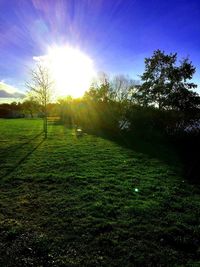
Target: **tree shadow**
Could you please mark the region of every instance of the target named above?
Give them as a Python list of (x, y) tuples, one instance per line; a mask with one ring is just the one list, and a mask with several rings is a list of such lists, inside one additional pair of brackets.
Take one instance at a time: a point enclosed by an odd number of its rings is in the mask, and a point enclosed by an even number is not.
[[(19, 150), (24, 148), (22, 147), (25, 147), (30, 144), (38, 138), (44, 134), (44, 132), (40, 132), (40, 133), (31, 138), (30, 138), (24, 142), (22, 143), (11, 145), (3, 149), (2, 147), (0, 153), (1, 163), (2, 163), (5, 161), (3, 160), (7, 158), (11, 155), (15, 155), (15, 153)], [(0, 164), (0, 165), (1, 166), (3, 164)]]
[(169, 165), (175, 169), (176, 169), (180, 168), (181, 164), (181, 158), (176, 147), (173, 144), (169, 138), (163, 135), (156, 134), (150, 135), (148, 135), (144, 133), (129, 133), (125, 132), (114, 134), (106, 134), (102, 132), (95, 133), (89, 132), (87, 133), (92, 134), (111, 141), (118, 144), (120, 146), (133, 151), (144, 154), (149, 157), (157, 159)]
[(176, 173), (180, 175), (190, 183), (192, 184), (199, 185), (200, 183), (199, 175), (200, 171), (200, 159), (199, 155), (200, 145), (200, 134), (196, 136), (190, 135), (183, 135), (183, 137), (170, 137), (163, 134), (155, 134), (149, 135), (146, 133), (127, 133), (107, 134), (100, 132), (97, 133), (93, 132), (87, 132), (89, 133), (114, 142), (121, 146), (133, 151), (144, 154), (150, 158), (154, 158), (170, 166)]
[(63, 125), (63, 123), (61, 119), (59, 118), (55, 118), (49, 119), (48, 117), (48, 125)]
[(0, 154), (1, 164), (0, 162), (1, 173), (0, 178), (5, 178), (16, 170), (32, 153), (43, 143), (45, 139), (43, 138), (39, 143), (37, 142), (36, 144), (37, 139), (43, 135), (43, 131), (35, 136), (29, 139), (25, 142), (21, 144), (13, 145), (6, 147), (7, 148), (3, 150), (2, 149)]
[(200, 147), (200, 133), (194, 135), (190, 134), (187, 134), (176, 139), (174, 142), (177, 148), (183, 163), (184, 175), (187, 180), (193, 184), (199, 185), (200, 183), (200, 159), (199, 155)]

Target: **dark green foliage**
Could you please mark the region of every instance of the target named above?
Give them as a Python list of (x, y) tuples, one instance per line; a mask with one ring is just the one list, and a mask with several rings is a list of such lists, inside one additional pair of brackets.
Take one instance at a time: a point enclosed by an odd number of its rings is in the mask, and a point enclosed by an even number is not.
[(57, 108), (60, 116), (61, 121), (68, 126), (77, 125), (88, 131), (92, 131), (94, 133), (100, 132), (113, 133), (119, 132), (119, 121), (122, 117), (122, 112), (124, 112), (124, 104), (116, 101), (112, 100), (112, 93), (108, 83), (102, 84), (96, 88), (92, 86), (82, 99), (73, 99), (70, 97), (63, 99), (59, 100)]
[(136, 132), (140, 134), (148, 136), (152, 133), (158, 131), (156, 132), (164, 133), (167, 125), (168, 125), (166, 118), (167, 118), (167, 114), (153, 107), (146, 107), (146, 108), (136, 105), (132, 105), (128, 110), (126, 116), (127, 120), (131, 122), (130, 129), (133, 133)]
[(194, 131), (195, 132), (199, 132), (198, 126), (195, 130), (195, 121), (198, 123), (200, 116), (200, 112), (195, 113), (189, 112), (187, 113), (174, 110), (160, 110), (154, 107), (144, 107), (137, 105), (129, 105), (125, 114), (124, 119), (130, 122), (130, 126), (129, 131), (135, 133), (135, 132), (139, 133), (148, 137), (155, 134), (161, 134), (167, 136), (177, 136), (186, 134), (187, 127), (191, 129), (192, 135)]
[(185, 58), (177, 67), (177, 54), (170, 54), (168, 55), (157, 49), (152, 57), (145, 59), (145, 71), (141, 78), (144, 84), (140, 85), (136, 84), (131, 80), (123, 76), (117, 76), (110, 80), (107, 75), (104, 74), (102, 79), (93, 84), (89, 90), (87, 91), (82, 99), (76, 99), (68, 98), (59, 102), (58, 107), (61, 121), (68, 125), (77, 125), (88, 131), (95, 133), (103, 133), (113, 135), (117, 135), (121, 134), (121, 125), (128, 125), (127, 130), (140, 133), (147, 136), (160, 134), (169, 135), (177, 135), (184, 133), (185, 129), (196, 123), (200, 118), (200, 98), (198, 94), (190, 90), (196, 88), (196, 84), (186, 81), (192, 79), (195, 69), (189, 60)]
[(172, 54), (172, 53), (168, 55), (163, 52), (159, 50), (156, 50), (151, 58), (145, 58), (145, 71), (141, 77), (143, 84), (137, 88), (139, 89), (134, 96), (139, 100), (137, 101), (144, 106), (155, 105), (160, 109), (173, 109), (183, 111), (189, 110), (194, 108), (198, 108), (200, 104), (200, 97), (195, 93), (189, 90), (198, 87), (193, 83), (187, 81), (192, 79), (193, 75), (195, 72), (195, 68), (192, 64), (188, 59), (184, 59), (181, 61), (179, 66), (177, 66), (177, 54)]
[(0, 118), (18, 118), (23, 117), (23, 113), (21, 112), (22, 110), (22, 104), (20, 103), (13, 102), (10, 104), (6, 103), (0, 104)]
[(200, 172), (200, 159), (199, 155), (200, 147), (200, 133), (195, 131), (192, 133), (182, 133), (172, 138), (174, 144), (178, 149), (181, 158), (184, 164), (184, 176), (192, 183), (200, 184), (200, 175), (199, 177)]
[(39, 103), (32, 97), (29, 97), (31, 98), (25, 100), (21, 105), (21, 108), (20, 109), (22, 113), (25, 116), (23, 117), (27, 116), (30, 116), (31, 118), (36, 117), (38, 117), (39, 114), (42, 114), (42, 109)]
[(154, 143), (133, 136), (132, 144), (128, 138), (119, 145), (115, 142), (91, 135), (84, 134), (81, 138), (77, 138), (74, 132), (59, 124), (50, 124), (48, 138), (44, 140), (41, 136), (36, 137), (42, 128), (42, 121), (38, 120), (1, 120), (0, 124), (1, 138), (1, 183), (0, 206), (0, 266), (59, 266), (194, 266), (199, 264), (200, 238), (199, 224), (200, 220), (200, 192), (198, 187), (191, 185), (181, 177), (181, 167), (178, 157), (168, 145), (158, 140)]

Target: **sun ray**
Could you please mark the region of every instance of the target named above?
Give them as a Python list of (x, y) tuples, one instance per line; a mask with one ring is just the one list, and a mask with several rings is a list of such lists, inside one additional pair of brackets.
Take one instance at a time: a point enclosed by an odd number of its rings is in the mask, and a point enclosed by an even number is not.
[(95, 72), (92, 59), (88, 56), (79, 50), (69, 46), (53, 46), (48, 48), (48, 54), (44, 58), (47, 64), (55, 84), (56, 96), (63, 96), (70, 95), (74, 97), (78, 97), (82, 96), (87, 89), (88, 89), (95, 74)]

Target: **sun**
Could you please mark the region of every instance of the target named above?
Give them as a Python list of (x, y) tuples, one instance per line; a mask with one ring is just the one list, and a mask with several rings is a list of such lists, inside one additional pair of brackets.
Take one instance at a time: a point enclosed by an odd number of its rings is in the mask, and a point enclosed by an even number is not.
[(71, 95), (73, 97), (81, 97), (84, 93), (89, 87), (95, 74), (95, 72), (92, 59), (88, 56), (79, 50), (75, 48), (68, 46), (53, 46), (49, 47), (47, 56), (46, 57), (48, 63), (48, 67), (55, 85), (55, 91), (56, 89), (55, 95), (58, 97), (62, 97), (67, 95)]

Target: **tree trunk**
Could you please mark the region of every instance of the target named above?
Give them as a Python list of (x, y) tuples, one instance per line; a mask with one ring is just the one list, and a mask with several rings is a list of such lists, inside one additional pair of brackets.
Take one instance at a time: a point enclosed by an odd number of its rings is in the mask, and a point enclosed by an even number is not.
[(44, 137), (46, 140), (47, 136), (47, 118), (46, 113), (43, 119), (43, 125)]
[(45, 140), (47, 137), (47, 111), (46, 106), (46, 102), (45, 100), (44, 111), (43, 124), (44, 136)]
[(43, 117), (44, 123), (44, 137), (46, 140), (47, 136), (47, 104), (46, 97), (45, 95), (44, 108), (44, 119)]

